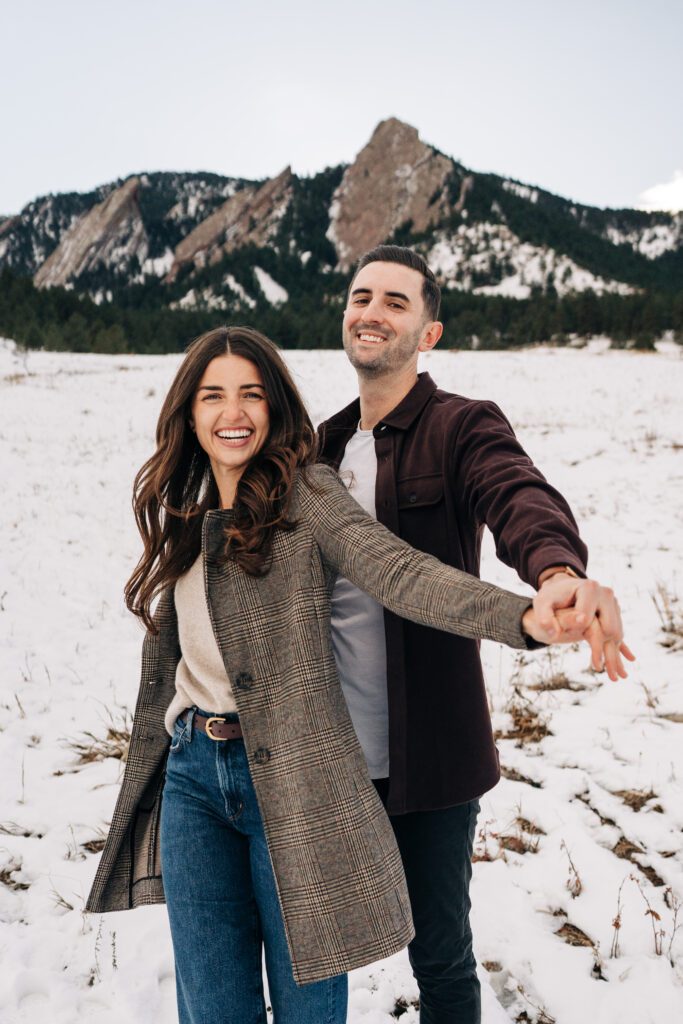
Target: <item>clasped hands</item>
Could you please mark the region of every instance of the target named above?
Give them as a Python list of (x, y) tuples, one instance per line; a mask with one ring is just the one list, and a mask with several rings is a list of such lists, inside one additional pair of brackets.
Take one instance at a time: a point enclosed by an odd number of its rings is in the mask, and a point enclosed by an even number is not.
[(522, 626), (525, 632), (540, 643), (555, 644), (573, 643), (584, 640), (590, 645), (592, 668), (597, 672), (604, 670), (612, 681), (627, 677), (623, 659), (634, 661), (635, 657), (623, 640), (623, 629), (618, 602), (612, 590), (592, 580), (576, 578), (559, 571), (546, 579), (533, 599), (533, 606), (524, 613)]

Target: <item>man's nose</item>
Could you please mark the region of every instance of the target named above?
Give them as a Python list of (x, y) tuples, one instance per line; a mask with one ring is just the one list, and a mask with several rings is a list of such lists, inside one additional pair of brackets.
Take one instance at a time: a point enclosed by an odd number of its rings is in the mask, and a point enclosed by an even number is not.
[(373, 298), (363, 310), (362, 317), (363, 321), (377, 323), (382, 322), (384, 313), (383, 310), (383, 305), (380, 298)]

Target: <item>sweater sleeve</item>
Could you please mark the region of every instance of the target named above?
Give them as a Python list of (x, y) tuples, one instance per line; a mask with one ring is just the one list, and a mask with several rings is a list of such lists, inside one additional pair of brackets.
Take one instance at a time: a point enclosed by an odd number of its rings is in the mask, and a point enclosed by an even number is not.
[(504, 414), (493, 402), (472, 402), (472, 409), (460, 426), (453, 450), (453, 478), (467, 506), (468, 513), (475, 522), (485, 524), (494, 536), (498, 558), (506, 564), (514, 568), (523, 580), (535, 587), (540, 574), (549, 566), (568, 564), (580, 575), (585, 575), (588, 553), (568, 504), (560, 493), (548, 483), (521, 446)]
[(446, 565), (432, 556), (413, 548), (379, 523), (358, 504), (331, 468), (320, 465), (307, 469), (299, 491), (301, 511), (326, 562), (357, 586), (397, 615), (425, 625), (467, 637), (490, 639), (517, 649), (537, 645), (522, 632), (521, 619), (531, 600), (481, 581), (472, 575)]

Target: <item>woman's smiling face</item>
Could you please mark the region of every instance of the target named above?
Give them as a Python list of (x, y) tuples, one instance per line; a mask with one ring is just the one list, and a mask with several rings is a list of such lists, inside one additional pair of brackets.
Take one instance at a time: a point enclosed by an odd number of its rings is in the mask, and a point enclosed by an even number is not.
[(262, 448), (268, 437), (270, 425), (270, 412), (261, 373), (255, 364), (242, 356), (227, 354), (211, 359), (200, 380), (192, 402), (190, 423), (195, 431), (199, 443), (209, 458), (224, 506), (231, 504), (239, 480), (246, 467)]

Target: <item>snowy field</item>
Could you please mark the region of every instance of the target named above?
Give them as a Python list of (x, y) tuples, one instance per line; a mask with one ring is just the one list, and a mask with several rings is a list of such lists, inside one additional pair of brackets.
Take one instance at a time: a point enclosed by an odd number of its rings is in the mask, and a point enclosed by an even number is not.
[[(639, 657), (627, 681), (615, 684), (588, 671), (588, 649), (519, 657), (493, 644), (484, 645), (487, 679), (505, 778), (482, 802), (473, 888), (475, 943), (484, 990), (484, 1024), (524, 1021), (539, 1024), (672, 1024), (683, 1019), (683, 928), (673, 936), (675, 908), (683, 896), (683, 693), (681, 687), (683, 616), (683, 361), (672, 345), (655, 355), (604, 351), (598, 343), (583, 351), (538, 350), (510, 353), (431, 353), (423, 364), (444, 388), (499, 402), (532, 457), (571, 502), (591, 551), (591, 574), (615, 587), (623, 607), (627, 640)], [(129, 503), (133, 474), (151, 451), (156, 415), (179, 358), (21, 354), (0, 342), (0, 734), (0, 1024), (175, 1024), (172, 948), (163, 906), (98, 917), (82, 911), (115, 800), (122, 764), (114, 757), (79, 762), (79, 753), (124, 723), (136, 697), (141, 629), (122, 605), (122, 587), (139, 554)], [(351, 975), (349, 1020), (355, 1024), (416, 1023), (416, 988), (404, 953)], [(354, 397), (354, 375), (341, 352), (301, 352), (288, 355), (316, 422)], [(513, 573), (497, 561), (488, 537), (482, 575), (493, 582), (522, 589)], [(664, 631), (652, 596), (668, 603), (673, 633)]]

